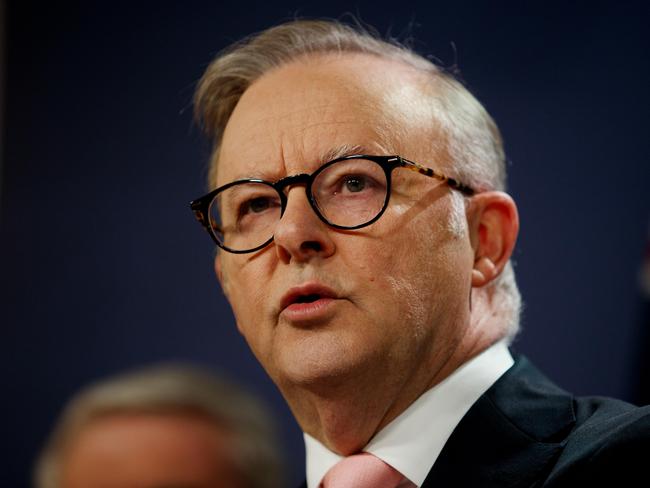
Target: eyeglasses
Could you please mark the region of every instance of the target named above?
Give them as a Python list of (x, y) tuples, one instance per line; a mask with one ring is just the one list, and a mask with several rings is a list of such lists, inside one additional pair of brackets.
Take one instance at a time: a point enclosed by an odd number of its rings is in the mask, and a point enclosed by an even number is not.
[(220, 248), (232, 253), (248, 253), (258, 251), (273, 241), (275, 229), (285, 210), (287, 204), (286, 187), (304, 183), (308, 201), (316, 214), (323, 222), (336, 229), (353, 230), (368, 226), (378, 220), (387, 208), (391, 191), (391, 174), (395, 168), (404, 168), (440, 180), (452, 188), (469, 196), (475, 193), (473, 189), (457, 180), (398, 156), (351, 155), (335, 159), (324, 164), (311, 174), (300, 174), (286, 177), (274, 182), (257, 179), (242, 179), (226, 184), (191, 202), (190, 206), (197, 219), (205, 228)]

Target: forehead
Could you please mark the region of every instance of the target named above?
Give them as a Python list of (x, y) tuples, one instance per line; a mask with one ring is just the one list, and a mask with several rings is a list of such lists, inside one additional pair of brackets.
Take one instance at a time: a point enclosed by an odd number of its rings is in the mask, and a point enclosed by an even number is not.
[(363, 54), (322, 56), (291, 62), (264, 75), (245, 92), (236, 106), (224, 132), (218, 160), (218, 185), (243, 177), (260, 177), (271, 180), (299, 172), (310, 172), (326, 160), (342, 153), (365, 152), (372, 154), (398, 154), (415, 158), (414, 147), (422, 148), (423, 137), (430, 137), (433, 124), (433, 110), (429, 103), (424, 103), (420, 84), (423, 75), (403, 63)]
[(196, 414), (115, 413), (101, 416), (91, 420), (81, 428), (69, 442), (62, 468), (65, 486), (80, 488), (90, 486), (119, 487), (129, 486), (148, 487), (175, 486), (192, 486), (196, 487), (215, 486), (220, 475), (229, 472), (230, 468), (226, 463), (214, 460), (228, 460), (227, 451), (228, 441), (227, 433), (206, 417)]

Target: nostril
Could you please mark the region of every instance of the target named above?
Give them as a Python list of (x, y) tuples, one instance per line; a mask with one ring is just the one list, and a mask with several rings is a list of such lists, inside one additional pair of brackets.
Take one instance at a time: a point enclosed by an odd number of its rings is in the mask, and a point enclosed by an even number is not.
[(315, 251), (320, 252), (323, 248), (322, 244), (320, 242), (316, 241), (304, 241), (300, 246), (301, 250), (306, 251)]

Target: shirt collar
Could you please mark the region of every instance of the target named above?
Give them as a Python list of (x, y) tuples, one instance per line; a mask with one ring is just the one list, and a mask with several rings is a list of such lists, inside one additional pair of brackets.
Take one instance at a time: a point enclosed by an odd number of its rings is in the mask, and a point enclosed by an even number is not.
[[(399, 471), (417, 486), (421, 486), (449, 437), (464, 415), (482, 394), (490, 388), (514, 363), (505, 343), (500, 341), (465, 363), (442, 381), (424, 393), (402, 413), (373, 437), (363, 450), (378, 457)], [(325, 473), (343, 457), (328, 449), (316, 439), (305, 433), (307, 488), (317, 488)]]

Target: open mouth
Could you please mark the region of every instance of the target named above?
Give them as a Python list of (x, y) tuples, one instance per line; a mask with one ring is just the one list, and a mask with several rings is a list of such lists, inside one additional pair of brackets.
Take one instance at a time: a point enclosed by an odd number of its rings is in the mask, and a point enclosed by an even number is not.
[(300, 305), (311, 304), (317, 302), (321, 303), (322, 300), (334, 299), (338, 296), (332, 289), (317, 283), (307, 283), (290, 289), (284, 296), (281, 301), (280, 310), (283, 310), (293, 305)]
[(303, 295), (296, 298), (293, 303), (311, 303), (316, 301), (320, 299), (322, 295), (316, 294), (309, 294), (307, 295)]

